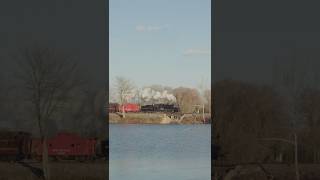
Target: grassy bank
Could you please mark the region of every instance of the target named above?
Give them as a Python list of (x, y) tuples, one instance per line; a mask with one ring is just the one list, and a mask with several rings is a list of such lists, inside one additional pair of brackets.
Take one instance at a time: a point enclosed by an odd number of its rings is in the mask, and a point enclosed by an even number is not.
[[(72, 162), (50, 162), (50, 168), (51, 180), (106, 180), (106, 177), (108, 177), (107, 170), (107, 162), (84, 163)], [(28, 168), (24, 167), (17, 163), (0, 162), (0, 180), (38, 180), (39, 178), (32, 173)], [(33, 163), (29, 165), (36, 167), (40, 167), (40, 163)]]
[[(184, 115), (175, 115), (175, 117), (173, 117), (173, 115), (162, 113), (126, 113), (124, 118), (121, 117), (121, 114), (115, 113), (109, 113), (109, 123), (114, 124), (203, 124), (203, 118), (201, 114), (197, 115), (187, 114), (183, 116)], [(205, 117), (207, 120), (210, 119), (210, 114), (206, 114)]]

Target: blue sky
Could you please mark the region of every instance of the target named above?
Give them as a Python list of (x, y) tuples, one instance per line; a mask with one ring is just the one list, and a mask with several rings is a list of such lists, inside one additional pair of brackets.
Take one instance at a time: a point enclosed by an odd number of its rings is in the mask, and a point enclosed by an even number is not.
[(211, 76), (211, 0), (110, 0), (109, 23), (110, 30), (109, 35), (110, 39), (109, 44), (110, 49), (109, 70), (111, 81), (117, 76), (122, 76), (130, 79), (139, 87), (155, 84), (176, 87), (182, 86), (191, 87), (196, 87), (203, 78), (209, 85)]

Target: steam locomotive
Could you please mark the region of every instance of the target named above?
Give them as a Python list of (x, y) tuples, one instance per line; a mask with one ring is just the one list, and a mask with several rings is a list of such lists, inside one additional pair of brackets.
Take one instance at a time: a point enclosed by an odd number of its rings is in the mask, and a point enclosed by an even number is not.
[(158, 104), (146, 105), (140, 106), (139, 104), (129, 103), (122, 105), (117, 104), (119, 103), (109, 103), (108, 110), (109, 113), (122, 112), (123, 110), (126, 112), (170, 112), (174, 113), (176, 112), (180, 112), (180, 108), (172, 104)]
[(172, 104), (151, 104), (153, 105), (149, 105), (141, 106), (141, 111), (144, 112), (172, 112), (172, 113), (176, 112), (180, 112), (180, 111), (179, 107), (176, 106)]
[[(73, 160), (84, 161), (102, 159), (107, 159), (108, 145), (108, 139), (101, 140), (94, 138), (90, 138), (82, 137), (76, 134), (72, 133), (65, 132), (61, 132), (52, 137), (47, 139), (47, 143), (48, 153), (49, 158), (56, 160)], [(18, 131), (2, 131), (0, 134), (0, 160), (5, 161), (19, 161), (25, 159), (42, 160), (42, 141), (38, 138), (33, 137), (30, 133)]]

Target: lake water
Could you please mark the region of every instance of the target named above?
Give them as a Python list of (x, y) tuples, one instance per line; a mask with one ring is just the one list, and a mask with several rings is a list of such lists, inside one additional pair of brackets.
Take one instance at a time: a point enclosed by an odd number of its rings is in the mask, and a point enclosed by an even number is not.
[(109, 128), (109, 175), (110, 180), (211, 180), (211, 125), (110, 125)]

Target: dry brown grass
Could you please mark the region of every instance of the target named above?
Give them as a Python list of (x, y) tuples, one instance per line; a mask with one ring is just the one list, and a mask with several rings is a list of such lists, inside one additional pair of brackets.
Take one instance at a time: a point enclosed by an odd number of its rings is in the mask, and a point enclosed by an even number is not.
[[(164, 113), (126, 113), (126, 117), (125, 118), (121, 118), (118, 114), (114, 113), (109, 113), (109, 123), (118, 124), (161, 124), (161, 122), (164, 116)], [(194, 116), (190, 114), (187, 114), (181, 123), (184, 124), (201, 124), (202, 122), (202, 115), (200, 114), (196, 116)], [(210, 115), (206, 114), (207, 119)]]
[(126, 117), (124, 118), (122, 118), (118, 115), (114, 113), (109, 113), (109, 123), (117, 123), (122, 124), (120, 123), (129, 124), (160, 124), (161, 121), (163, 117), (163, 113), (126, 113)]

